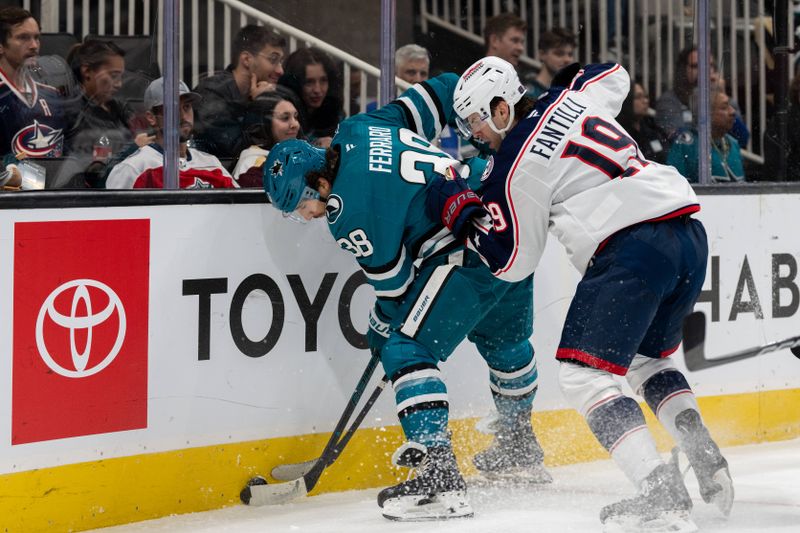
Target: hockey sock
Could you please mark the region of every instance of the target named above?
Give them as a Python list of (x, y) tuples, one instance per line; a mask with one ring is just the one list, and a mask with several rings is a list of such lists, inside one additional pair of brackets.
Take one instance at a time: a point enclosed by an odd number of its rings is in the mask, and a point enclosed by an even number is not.
[(676, 417), (687, 410), (692, 410), (698, 413), (699, 419), (699, 409), (696, 398), (688, 383), (682, 373), (676, 370), (665, 370), (650, 377), (642, 386), (640, 391), (651, 410), (677, 443), (681, 444), (686, 435), (686, 431), (680, 431), (676, 425)]
[(448, 419), (448, 399), (446, 387), (436, 366), (431, 364), (418, 364), (398, 371), (391, 379), (395, 393), (398, 417), (407, 439), (429, 447), (450, 445), (449, 433), (447, 429)]
[(638, 489), (643, 480), (657, 467), (663, 463), (656, 449), (655, 444), (646, 425), (644, 416), (636, 401), (631, 398), (619, 395), (606, 400), (592, 407), (586, 414), (587, 423), (601, 445), (608, 450), (615, 462)]
[(510, 371), (501, 371), (490, 367), (490, 386), (494, 402), (499, 415), (499, 423), (510, 429), (517, 427), (522, 423), (530, 423), (530, 417), (532, 406), (538, 387), (538, 374), (535, 357), (531, 359), (527, 364), (520, 368)]

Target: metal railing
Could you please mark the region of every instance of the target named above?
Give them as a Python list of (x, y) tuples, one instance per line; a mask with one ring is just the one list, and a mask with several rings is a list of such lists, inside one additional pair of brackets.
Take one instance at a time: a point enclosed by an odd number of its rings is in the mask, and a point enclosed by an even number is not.
[[(488, 18), (504, 12), (514, 12), (529, 24), (526, 45), (526, 64), (533, 64), (540, 35), (548, 29), (557, 26), (566, 28), (579, 36), (576, 56), (582, 62), (619, 61), (628, 69), (632, 77), (640, 79), (656, 99), (673, 85), (676, 58), (680, 50), (696, 42), (695, 0), (419, 0), (423, 33), (433, 24), (478, 43), (483, 43), (482, 33)], [(740, 105), (748, 130), (757, 134), (750, 137), (745, 155), (758, 162), (763, 151), (763, 136), (767, 119), (767, 71), (773, 58), (767, 48), (767, 40), (771, 31), (771, 20), (765, 14), (764, 0), (757, 0), (754, 14), (749, 0), (711, 0), (710, 28), (713, 54), (721, 74), (729, 83), (728, 92)]]
[[(225, 68), (230, 59), (232, 40), (238, 29), (248, 24), (266, 25), (287, 38), (290, 53), (301, 46), (314, 46), (320, 48), (342, 64), (343, 74), (343, 103), (346, 114), (366, 110), (369, 95), (375, 94), (380, 99), (380, 69), (310, 34), (298, 29), (239, 0), (181, 0), (181, 13), (185, 22), (179, 36), (179, 64), (185, 80), (196, 86), (202, 76), (213, 74)], [(153, 35), (158, 59), (162, 57), (164, 46), (163, 26), (158, 21), (163, 10), (163, 0), (42, 0), (42, 30), (46, 32), (69, 32), (81, 37), (91, 33), (99, 35)], [(354, 69), (360, 72), (359, 110), (351, 110), (351, 73)], [(394, 78), (398, 92), (407, 89), (410, 84), (398, 78)], [(30, 9), (31, 0), (24, 0), (24, 7)], [(76, 4), (80, 5), (80, 12), (76, 14)], [(66, 17), (60, 16), (63, 9)], [(222, 20), (218, 20), (220, 10)]]

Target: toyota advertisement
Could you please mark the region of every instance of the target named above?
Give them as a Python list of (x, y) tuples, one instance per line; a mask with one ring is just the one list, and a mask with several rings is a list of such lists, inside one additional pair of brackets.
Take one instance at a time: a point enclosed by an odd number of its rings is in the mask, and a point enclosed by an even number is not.
[(147, 394), (150, 225), (147, 219), (134, 220), (116, 220), (16, 223), (14, 230), (14, 304), (12, 403), (12, 445), (147, 427)]
[[(323, 220), (299, 225), (264, 204), (229, 204), (0, 211), (0, 474), (120, 457), (331, 431), (368, 357), (365, 339), (368, 311), (375, 296), (351, 256), (332, 241)], [(797, 194), (732, 197), (701, 196), (711, 250), (708, 275), (698, 310), (705, 312), (708, 322), (707, 358), (798, 334), (800, 295)], [(556, 381), (557, 365), (553, 356), (577, 276), (557, 243), (551, 238), (542, 264), (536, 273), (534, 342), (541, 381), (534, 409), (541, 412), (567, 408)], [(787, 350), (686, 374), (701, 397), (800, 387), (800, 366)], [(443, 366), (454, 419), (484, 416), (492, 404), (483, 361), (466, 341)], [(365, 422), (365, 428), (397, 424), (390, 394), (384, 394)], [(682, 352), (674, 358), (683, 366)]]

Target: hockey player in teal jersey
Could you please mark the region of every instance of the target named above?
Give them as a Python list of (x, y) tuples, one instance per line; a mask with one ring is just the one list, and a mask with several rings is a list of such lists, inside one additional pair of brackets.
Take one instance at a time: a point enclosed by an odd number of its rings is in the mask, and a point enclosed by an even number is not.
[(452, 96), (458, 76), (445, 74), (414, 86), (393, 102), (374, 112), (357, 115), (342, 123), (327, 152), (295, 139), (275, 145), (264, 167), (264, 187), (273, 205), (287, 214), (308, 219), (325, 217), (336, 242), (354, 255), (378, 297), (370, 315), (368, 336), (371, 348), (379, 350), (385, 372), (392, 380), (399, 418), (408, 442), (393, 455), (393, 463), (418, 469), (416, 478), (382, 490), (377, 499), (385, 517), (397, 520), (421, 520), (471, 516), (464, 480), (459, 472), (450, 443), (447, 390), (437, 367), (467, 335), (488, 364), (490, 387), (499, 416), (493, 446), (472, 458), (477, 468), (489, 478), (516, 477), (533, 482), (548, 482), (552, 479), (542, 465), (543, 454), (531, 428), (531, 407), (537, 388), (538, 372), (529, 339), (532, 333), (532, 276), (513, 285), (496, 279), (475, 254), (464, 249), (463, 242), (425, 214), (426, 186), (435, 174), (457, 173), (477, 189), (487, 168), (485, 160), (456, 161), (430, 143), (453, 116)]

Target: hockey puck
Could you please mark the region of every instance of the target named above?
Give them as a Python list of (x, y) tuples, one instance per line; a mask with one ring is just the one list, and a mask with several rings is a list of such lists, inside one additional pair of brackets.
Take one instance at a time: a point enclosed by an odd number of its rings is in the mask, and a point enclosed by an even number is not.
[(798, 358), (800, 358), (800, 346), (796, 346), (792, 348), (791, 349), (792, 354), (796, 356)]
[(249, 505), (251, 497), (251, 492), (250, 487), (257, 485), (267, 485), (268, 483), (264, 477), (260, 476), (257, 476), (250, 479), (247, 483), (244, 489), (240, 492), (240, 499), (245, 505)]

